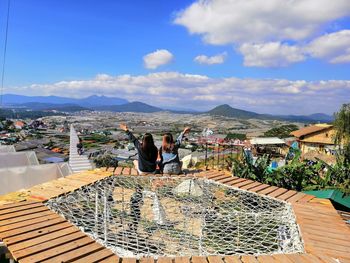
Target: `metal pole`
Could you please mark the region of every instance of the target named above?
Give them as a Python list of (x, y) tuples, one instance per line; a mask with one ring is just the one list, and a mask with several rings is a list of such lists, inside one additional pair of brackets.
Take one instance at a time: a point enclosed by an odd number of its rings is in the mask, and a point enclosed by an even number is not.
[(205, 170), (208, 170), (207, 158), (208, 156), (208, 146), (207, 141), (205, 145), (206, 145), (205, 148), (206, 146), (205, 151)]
[(218, 144), (217, 151), (217, 168), (219, 169), (220, 154), (220, 146), (218, 142), (217, 146)]
[(96, 237), (98, 238), (98, 191), (96, 191), (95, 196), (95, 234), (97, 235)]
[(212, 169), (214, 169), (215, 163), (215, 145), (213, 145), (212, 150)]
[(107, 242), (107, 223), (108, 225), (107, 221), (108, 217), (107, 206), (107, 199), (106, 192), (104, 192), (104, 241)]

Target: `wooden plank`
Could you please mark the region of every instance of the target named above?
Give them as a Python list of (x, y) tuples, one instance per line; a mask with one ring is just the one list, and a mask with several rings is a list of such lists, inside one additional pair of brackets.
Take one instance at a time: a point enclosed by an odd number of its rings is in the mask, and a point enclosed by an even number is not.
[(255, 256), (248, 255), (244, 255), (241, 257), (241, 261), (244, 263), (259, 263), (256, 258)]
[[(152, 257), (144, 257), (140, 258), (139, 262), (142, 263), (154, 263), (155, 261), (156, 260)], [(181, 263), (183, 262), (178, 262)], [(84, 263), (83, 261), (82, 263)], [(187, 261), (186, 263), (188, 263)]]
[[(99, 262), (102, 260), (115, 255), (113, 252), (108, 249), (103, 249), (94, 252), (88, 255), (82, 257), (76, 260), (74, 260), (74, 263), (92, 263)], [(141, 258), (140, 262), (145, 263), (153, 263), (151, 262), (143, 262)], [(116, 262), (118, 262), (117, 260)]]
[(12, 237), (8, 239), (3, 239), (4, 243), (8, 246), (16, 243), (30, 239), (41, 236), (60, 230), (73, 226), (68, 222), (63, 222), (63, 223), (47, 227), (16, 236), (17, 237)]
[(270, 256), (264, 255), (260, 255), (262, 256), (257, 256), (257, 259), (259, 263), (277, 263), (280, 262), (276, 260), (276, 259), (269, 255)]
[(240, 187), (240, 189), (247, 190), (248, 190), (257, 186), (261, 185), (261, 183), (259, 182), (253, 182), (253, 183)]
[(337, 261), (335, 259), (325, 255), (314, 255), (317, 257), (323, 261), (321, 262), (328, 263), (337, 263)]
[(208, 175), (208, 179), (214, 180), (217, 181), (221, 179), (227, 178), (230, 177), (225, 174), (219, 172), (213, 175), (209, 176)]
[(293, 203), (293, 208), (296, 213), (300, 213), (300, 214), (304, 213), (308, 213), (321, 215), (326, 216), (332, 216), (335, 218), (341, 219), (341, 218), (334, 208), (330, 209), (325, 207), (326, 208), (321, 208), (313, 207), (313, 205), (307, 204), (303, 204), (295, 203), (294, 205)]
[(266, 195), (272, 193), (272, 192), (277, 190), (279, 188), (275, 186), (271, 186), (262, 190), (257, 191), (258, 194)]
[(306, 203), (313, 199), (314, 197), (315, 199), (315, 196), (309, 195), (305, 195), (305, 196), (298, 200), (297, 202), (300, 203)]
[(66, 243), (69, 242), (83, 238), (86, 235), (81, 232), (75, 232), (70, 234), (59, 237), (48, 242), (42, 243), (28, 247), (26, 248), (13, 253), (17, 260), (27, 257), (31, 255), (39, 253), (46, 250)]
[(192, 256), (191, 261), (193, 263), (207, 263), (206, 257), (200, 256)]
[(132, 168), (126, 167), (125, 167), (122, 172), (122, 175), (130, 175), (131, 169)]
[(32, 255), (28, 257), (24, 257), (21, 261), (21, 263), (29, 263), (47, 260), (57, 255), (59, 255), (69, 251), (77, 249), (86, 245), (94, 242), (91, 238), (87, 237), (83, 237), (83, 238), (70, 242), (64, 244), (60, 246), (55, 247), (36, 254)]
[(122, 259), (121, 263), (136, 263), (136, 258), (132, 258), (128, 257), (126, 258), (122, 258)]
[(188, 257), (175, 257), (174, 262), (175, 263), (188, 263), (190, 262), (190, 258)]
[(103, 247), (99, 244), (95, 242), (94, 243), (88, 244), (79, 248), (70, 251), (63, 254), (58, 255), (49, 259), (40, 262), (43, 262), (41, 263), (62, 262), (71, 262), (76, 260), (74, 259), (78, 259), (83, 256), (88, 255), (94, 252), (100, 251), (105, 248)]
[(212, 175), (219, 173), (219, 171), (214, 170), (211, 170), (207, 171), (203, 171), (203, 174), (201, 173), (203, 177), (204, 177), (208, 178), (211, 174)]
[[(47, 221), (52, 219), (59, 218), (60, 218), (60, 216), (52, 212), (49, 215), (43, 216), (36, 218), (19, 222), (17, 223), (12, 224), (3, 226), (0, 227), (0, 233), (15, 229), (20, 228), (25, 226), (29, 226), (34, 224)], [(1, 237), (1, 233), (0, 235)]]
[(300, 254), (286, 254), (286, 257), (293, 263), (307, 262), (309, 261), (307, 261), (300, 256)]
[(15, 218), (27, 215), (32, 214), (49, 210), (46, 206), (42, 205), (41, 206), (36, 208), (20, 211), (9, 214), (6, 214), (2, 216), (0, 216), (0, 222), (4, 220), (11, 219), (11, 218)]
[(342, 220), (340, 219), (342, 218), (332, 215), (323, 215), (313, 211), (307, 212), (303, 212), (294, 210), (297, 217), (301, 220), (306, 220), (304, 221), (311, 220), (316, 220), (321, 223), (326, 224), (331, 224), (336, 223), (336, 225), (338, 225), (342, 227), (344, 227), (346, 226)]
[(307, 254), (307, 257), (311, 260), (312, 260), (313, 263), (329, 263), (333, 262), (335, 263), (335, 261), (334, 261), (329, 258), (328, 259), (324, 258), (323, 259), (314, 255), (310, 254)]
[(230, 186), (232, 186), (240, 188), (243, 186), (248, 185), (254, 183), (254, 181), (250, 180), (245, 180), (247, 181), (238, 182), (240, 183), (235, 183)]
[(209, 263), (224, 263), (222, 257), (220, 256), (208, 256), (207, 258)]
[(119, 258), (115, 256), (111, 256), (111, 257), (106, 258), (98, 262), (101, 263), (117, 263), (119, 262)]
[(224, 258), (224, 262), (227, 263), (240, 263), (243, 261), (241, 261), (239, 256), (225, 256)]
[(304, 225), (311, 225), (315, 223), (316, 220), (318, 226), (327, 227), (333, 227), (331, 228), (336, 229), (338, 228), (342, 231), (348, 232), (346, 231), (348, 231), (346, 226), (341, 220), (337, 218), (333, 218), (333, 220), (331, 220), (317, 219), (317, 217), (313, 216), (302, 216), (298, 214), (299, 215), (296, 215), (298, 222), (302, 222), (306, 224)]
[(245, 178), (238, 178), (228, 183), (225, 184), (232, 185), (236, 183), (241, 182), (248, 180)]
[(231, 176), (225, 174), (221, 176), (213, 179), (214, 180), (217, 182), (221, 182), (219, 181), (223, 179), (231, 178)]
[(27, 226), (3, 232), (0, 235), (2, 239), (7, 239), (15, 236), (24, 234), (28, 232), (32, 232), (32, 231), (36, 230), (49, 226), (55, 225), (61, 223), (65, 222), (67, 221), (63, 218), (61, 217), (57, 217), (53, 219), (52, 219), (42, 222)]
[(275, 254), (270, 257), (272, 257), (278, 261), (276, 262), (285, 263), (292, 263), (292, 261), (284, 254)]
[(0, 216), (5, 216), (5, 215), (21, 211), (24, 211), (36, 208), (43, 206), (43, 204), (39, 202), (34, 202), (36, 203), (29, 204), (24, 206), (8, 208), (9, 209), (4, 209), (0, 211)]
[(294, 195), (291, 197), (287, 199), (285, 200), (290, 203), (294, 203), (304, 197), (306, 194), (299, 192), (295, 195)]
[(294, 209), (296, 215), (300, 217), (302, 219), (314, 219), (316, 218), (321, 221), (330, 223), (335, 220), (336, 221), (337, 221), (340, 225), (345, 226), (347, 225), (345, 224), (340, 216), (332, 213), (323, 213), (320, 211), (315, 210), (305, 211), (307, 210)]
[(34, 238), (24, 241), (11, 245), (8, 246), (9, 250), (15, 253), (17, 251), (24, 249), (26, 249), (35, 245), (37, 245), (48, 242), (57, 238), (74, 233), (81, 231), (77, 228), (73, 226), (71, 226), (71, 227), (63, 229), (59, 231), (52, 232), (45, 235)]
[[(350, 236), (346, 234), (349, 232), (347, 231), (343, 231), (343, 229), (334, 229), (334, 227), (327, 226), (313, 225), (312, 224), (306, 225), (303, 221), (297, 220), (298, 223), (301, 229), (301, 232), (304, 234), (310, 234), (314, 235), (316, 234), (321, 235), (325, 233), (325, 229), (327, 229), (327, 236), (332, 237), (339, 239), (343, 239), (342, 238), (345, 232), (345, 235)], [(315, 219), (313, 222), (315, 223)], [(348, 239), (349, 238), (345, 239), (348, 240)]]
[(134, 168), (131, 168), (130, 175), (138, 176), (136, 175), (138, 175), (138, 171)]
[(298, 193), (299, 192), (297, 192), (293, 190), (290, 190), (285, 193), (277, 197), (279, 199), (284, 200), (288, 200), (286, 199), (290, 198)]
[(159, 257), (157, 261), (157, 263), (172, 263), (172, 258), (170, 257)]
[(223, 184), (227, 184), (235, 180), (237, 180), (237, 178), (232, 177), (228, 177), (224, 178), (216, 181), (219, 182)]
[(316, 241), (305, 237), (303, 238), (306, 243), (315, 247), (323, 249), (332, 249), (333, 251), (337, 251), (347, 253), (350, 255), (350, 246), (346, 245), (341, 245), (337, 243), (332, 243), (320, 241)]
[(30, 214), (28, 215), (15, 218), (8, 219), (3, 221), (0, 221), (0, 227), (1, 227), (13, 224), (20, 222), (37, 218), (45, 216), (52, 214), (52, 211), (50, 210), (46, 210), (48, 211), (36, 213), (34, 214)]
[(35, 204), (40, 203), (42, 202), (34, 201), (20, 201), (22, 202), (18, 202), (2, 205), (0, 207), (0, 215), (1, 215), (3, 210), (5, 210), (13, 208), (17, 208), (26, 206), (30, 205), (28, 206)]
[(95, 178), (91, 179), (91, 177), (77, 176), (76, 177), (66, 178), (68, 177), (64, 178), (67, 180), (65, 181), (67, 184), (71, 184), (75, 186), (80, 187), (87, 184), (91, 183), (96, 180), (101, 179), (99, 178)]
[(260, 184), (262, 185), (259, 185), (253, 188), (249, 189), (249, 191), (253, 192), (257, 192), (267, 188), (271, 186), (264, 184)]
[(268, 196), (276, 198), (281, 195), (287, 192), (289, 190), (284, 188), (280, 188), (275, 191), (269, 194), (268, 195)]
[(322, 263), (320, 259), (317, 258), (313, 258), (312, 255), (308, 254), (301, 254), (300, 257), (304, 262), (317, 263)]
[(61, 189), (57, 189), (50, 187), (42, 187), (36, 186), (30, 189), (31, 195), (44, 197), (48, 199), (52, 197), (55, 197), (65, 192), (65, 191)]
[[(324, 229), (325, 228), (316, 226), (316, 228), (317, 229), (311, 228), (313, 226), (309, 226), (304, 229), (303, 225), (302, 227), (301, 225), (302, 233), (314, 236), (316, 237), (319, 236), (323, 237), (325, 234)], [(347, 241), (349, 240), (349, 235), (348, 235), (342, 231), (340, 231), (336, 233), (334, 233), (327, 231), (327, 237), (338, 240)]]

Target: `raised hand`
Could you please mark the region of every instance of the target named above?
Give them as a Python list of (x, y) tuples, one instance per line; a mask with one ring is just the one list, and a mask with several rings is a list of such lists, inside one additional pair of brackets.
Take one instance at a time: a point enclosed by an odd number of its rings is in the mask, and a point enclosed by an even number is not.
[(190, 127), (186, 127), (184, 130), (184, 134), (189, 133), (191, 129)]

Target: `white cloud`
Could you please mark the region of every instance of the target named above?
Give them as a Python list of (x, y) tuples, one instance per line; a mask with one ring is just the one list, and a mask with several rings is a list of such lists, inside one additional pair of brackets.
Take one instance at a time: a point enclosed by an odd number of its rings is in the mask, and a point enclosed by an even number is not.
[(350, 14), (350, 1), (346, 0), (279, 0), (252, 0), (248, 1), (244, 0), (199, 0), (177, 14), (174, 23), (185, 26), (191, 34), (201, 34), (206, 43), (218, 45), (225, 44), (252, 42), (263, 42), (293, 40), (301, 40), (312, 36), (317, 33), (325, 24)]
[(272, 67), (286, 66), (293, 63), (303, 61), (307, 55), (327, 60), (331, 63), (344, 63), (350, 61), (349, 41), (348, 30), (333, 33), (320, 37), (324, 28), (331, 25), (335, 28), (336, 21), (350, 15), (350, 0), (264, 0), (198, 0), (175, 15), (174, 23), (186, 27), (191, 34), (201, 35), (204, 42), (213, 45), (232, 45), (243, 54), (245, 66)]
[(305, 81), (305, 80), (294, 81), (283, 79), (242, 79), (233, 77), (225, 78), (212, 78), (202, 75), (183, 74), (176, 72), (160, 72), (144, 75), (122, 75), (112, 76), (104, 74), (99, 74), (95, 78), (88, 80), (62, 81), (50, 84), (35, 84), (28, 86), (7, 88), (4, 92), (28, 95), (53, 95), (71, 97), (86, 97), (93, 94), (125, 98), (131, 101), (141, 101), (158, 106), (191, 108), (201, 110), (206, 110), (219, 104), (227, 103), (237, 108), (256, 111), (262, 113), (287, 114), (302, 114), (320, 112), (332, 113), (337, 110), (341, 104), (347, 102), (350, 95), (350, 80)]
[(257, 44), (253, 44), (245, 43), (239, 47), (239, 51), (243, 54), (244, 58), (244, 66), (269, 67), (284, 67), (290, 64), (302, 61), (306, 58), (305, 57), (300, 48), (296, 46), (292, 46), (278, 42), (268, 42), (270, 43)]
[(215, 64), (220, 64), (224, 63), (225, 59), (226, 59), (227, 53), (226, 52), (213, 56), (200, 55), (195, 57), (194, 60), (196, 62), (200, 64), (212, 65)]
[(306, 47), (306, 51), (313, 57), (325, 59), (331, 63), (346, 63), (350, 62), (350, 30), (343, 30), (333, 33), (327, 34), (315, 39)]
[(173, 59), (174, 58), (173, 54), (168, 51), (169, 50), (162, 49), (161, 50), (157, 50), (154, 52), (148, 54), (143, 57), (144, 65), (147, 69), (155, 69), (159, 67), (160, 66), (170, 63)]

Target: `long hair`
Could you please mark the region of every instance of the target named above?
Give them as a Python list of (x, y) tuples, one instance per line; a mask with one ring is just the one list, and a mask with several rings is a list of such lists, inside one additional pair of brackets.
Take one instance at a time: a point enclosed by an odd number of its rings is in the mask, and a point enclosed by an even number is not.
[(146, 133), (143, 137), (142, 141), (142, 145), (141, 148), (143, 153), (147, 158), (148, 160), (153, 162), (154, 161), (157, 159), (158, 150), (154, 143), (153, 137), (150, 133)]
[(167, 152), (165, 153), (169, 153), (173, 150), (174, 146), (174, 142), (173, 137), (171, 133), (167, 133), (163, 135), (162, 146), (162, 151)]

